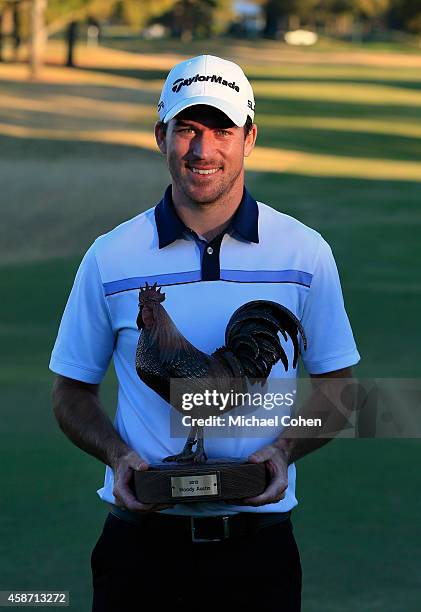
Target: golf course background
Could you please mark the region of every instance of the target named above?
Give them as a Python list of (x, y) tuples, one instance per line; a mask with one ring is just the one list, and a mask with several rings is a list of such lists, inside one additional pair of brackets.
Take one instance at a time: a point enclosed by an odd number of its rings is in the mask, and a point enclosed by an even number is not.
[[(294, 52), (277, 42), (241, 43), (150, 43), (126, 40), (105, 42), (105, 47), (77, 49), (77, 69), (62, 68), (64, 49), (59, 42), (50, 42), (48, 63), (39, 82), (28, 82), (25, 64), (0, 63), (0, 260), (1, 446), (0, 589), (69, 590), (72, 610), (86, 612), (90, 605), (89, 556), (107, 511), (95, 494), (103, 479), (103, 465), (69, 444), (52, 417), (50, 392), (53, 376), (48, 370), (49, 356), (60, 319), (80, 258), (95, 237), (157, 202), (169, 180), (164, 162), (156, 150), (152, 135), (157, 100), (163, 79), (175, 61), (208, 51), (240, 62), (255, 86), (258, 144), (249, 160), (247, 184), (254, 196), (320, 231), (331, 244), (338, 263), (346, 304), (362, 359), (355, 373), (368, 377), (414, 378), (420, 376), (421, 212), (421, 55), (341, 46)], [(420, 551), (421, 481), (419, 440), (338, 440), (298, 462), (297, 489), (300, 504), (294, 513), (295, 533), (301, 549), (304, 577), (303, 612), (418, 612), (421, 608), (421, 558)], [(111, 371), (103, 384), (102, 399), (110, 415), (114, 414), (116, 393), (115, 377)]]

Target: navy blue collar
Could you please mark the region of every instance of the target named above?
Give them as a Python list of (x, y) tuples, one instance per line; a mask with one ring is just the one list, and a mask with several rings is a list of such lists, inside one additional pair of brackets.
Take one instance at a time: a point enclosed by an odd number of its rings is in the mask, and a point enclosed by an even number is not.
[[(155, 218), (159, 240), (159, 248), (164, 248), (179, 238), (182, 238), (185, 232), (189, 230), (178, 216), (174, 207), (170, 185), (168, 186), (162, 199), (155, 207)], [(259, 243), (258, 228), (258, 204), (244, 187), (243, 198), (229, 226), (225, 231), (231, 231), (237, 233), (244, 239), (250, 242)]]

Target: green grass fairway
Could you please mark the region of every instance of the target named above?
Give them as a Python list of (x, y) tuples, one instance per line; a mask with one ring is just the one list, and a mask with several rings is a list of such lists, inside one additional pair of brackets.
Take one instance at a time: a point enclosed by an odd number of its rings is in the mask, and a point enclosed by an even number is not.
[[(52, 416), (50, 394), (53, 377), (48, 370), (49, 357), (61, 315), (80, 257), (95, 237), (157, 202), (168, 181), (165, 166), (150, 140), (160, 82), (175, 59), (208, 50), (241, 61), (256, 83), (259, 139), (246, 182), (254, 195), (320, 231), (333, 247), (341, 275), (346, 303), (362, 358), (356, 372), (363, 377), (415, 378), (420, 376), (421, 220), (421, 57), (348, 48), (292, 51), (274, 43), (225, 45), (215, 42), (186, 48), (175, 43), (115, 42), (107, 48), (78, 51), (79, 70), (70, 71), (55, 65), (63, 50), (55, 42), (50, 48), (51, 64), (40, 83), (26, 82), (24, 66), (0, 65), (0, 288), (0, 346), (1, 464), (0, 589), (63, 589), (71, 592), (71, 609), (77, 612), (90, 610), (89, 556), (107, 510), (94, 493), (102, 485), (103, 466), (71, 445), (60, 432)], [(419, 468), (420, 440), (341, 440), (298, 462), (297, 488), (300, 504), (294, 514), (295, 533), (301, 549), (304, 574), (303, 612), (417, 612), (421, 609), (420, 558), (421, 474)], [(114, 413), (116, 386), (112, 371), (104, 382), (102, 396), (110, 416)]]

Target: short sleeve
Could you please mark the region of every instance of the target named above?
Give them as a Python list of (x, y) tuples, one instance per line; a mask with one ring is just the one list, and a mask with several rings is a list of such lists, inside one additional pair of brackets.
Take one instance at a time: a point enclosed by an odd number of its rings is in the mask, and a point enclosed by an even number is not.
[(308, 295), (303, 310), (302, 322), (308, 343), (307, 350), (302, 352), (302, 360), (308, 374), (321, 374), (355, 365), (360, 359), (344, 304), (340, 281), (336, 264), (330, 246), (321, 238), (313, 276)]
[(55, 373), (87, 383), (97, 384), (101, 382), (105, 374), (112, 356), (115, 342), (115, 337), (106, 300), (95, 254), (95, 245), (92, 245), (84, 257), (78, 270), (61, 322), (55, 344), (53, 349), (49, 367)]

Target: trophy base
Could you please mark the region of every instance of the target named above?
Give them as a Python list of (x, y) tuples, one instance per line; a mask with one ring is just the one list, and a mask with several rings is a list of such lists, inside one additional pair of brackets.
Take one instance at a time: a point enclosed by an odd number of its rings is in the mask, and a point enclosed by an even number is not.
[(143, 503), (189, 503), (202, 501), (231, 500), (257, 496), (265, 490), (267, 482), (266, 470), (264, 463), (249, 463), (243, 460), (227, 459), (210, 459), (204, 464), (170, 464), (166, 463), (151, 465), (147, 471), (134, 473), (134, 488), (137, 499)]

